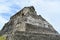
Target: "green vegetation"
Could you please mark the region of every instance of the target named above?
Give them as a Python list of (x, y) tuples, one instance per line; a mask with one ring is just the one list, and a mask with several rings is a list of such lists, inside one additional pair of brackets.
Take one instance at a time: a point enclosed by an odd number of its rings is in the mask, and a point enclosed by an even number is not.
[(4, 36), (0, 36), (0, 40), (6, 40), (6, 37)]

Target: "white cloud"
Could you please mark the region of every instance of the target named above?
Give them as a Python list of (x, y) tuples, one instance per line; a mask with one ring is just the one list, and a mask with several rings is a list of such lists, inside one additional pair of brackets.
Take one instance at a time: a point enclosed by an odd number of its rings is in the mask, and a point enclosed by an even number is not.
[(3, 17), (0, 15), (0, 29), (2, 29), (2, 27), (8, 20)]
[(8, 6), (4, 5), (0, 5), (0, 14), (3, 13), (11, 12), (9, 11), (11, 10)]
[(2, 24), (8, 21), (4, 18), (5, 17), (0, 16), (0, 23)]

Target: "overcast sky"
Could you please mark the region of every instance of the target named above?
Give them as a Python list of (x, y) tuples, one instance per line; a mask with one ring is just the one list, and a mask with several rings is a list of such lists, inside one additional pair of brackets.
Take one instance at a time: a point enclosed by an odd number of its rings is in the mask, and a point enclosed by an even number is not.
[(0, 28), (1, 30), (3, 26), (7, 21), (8, 23), (8, 21), (12, 15), (13, 15), (24, 7), (27, 6), (34, 6), (37, 12), (37, 14), (41, 15), (51, 24), (52, 24), (55, 29), (60, 33), (60, 0), (0, 0)]

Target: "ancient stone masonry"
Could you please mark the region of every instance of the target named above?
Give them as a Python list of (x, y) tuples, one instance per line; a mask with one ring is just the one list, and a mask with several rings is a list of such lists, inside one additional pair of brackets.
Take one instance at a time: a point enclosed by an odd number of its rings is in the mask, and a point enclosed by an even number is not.
[(24, 7), (21, 11), (18, 12), (10, 18), (9, 22), (5, 24), (2, 30), (1, 30), (3, 34), (6, 34), (7, 36), (7, 40), (60, 40), (60, 36), (58, 32), (54, 29), (52, 25), (45, 20), (41, 15), (37, 15), (37, 14), (34, 7), (32, 6), (28, 7)]

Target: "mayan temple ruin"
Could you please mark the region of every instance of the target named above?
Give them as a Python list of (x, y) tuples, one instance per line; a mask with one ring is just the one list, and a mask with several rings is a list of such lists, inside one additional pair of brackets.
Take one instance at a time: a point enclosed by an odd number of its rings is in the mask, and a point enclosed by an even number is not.
[(60, 35), (53, 27), (53, 26), (40, 15), (37, 15), (37, 12), (36, 12), (34, 7), (32, 6), (28, 7), (25, 7), (14, 15), (10, 18), (9, 22), (6, 23), (1, 31), (0, 35), (1, 33), (1, 35), (5, 35), (6, 36), (6, 40), (60, 40)]

